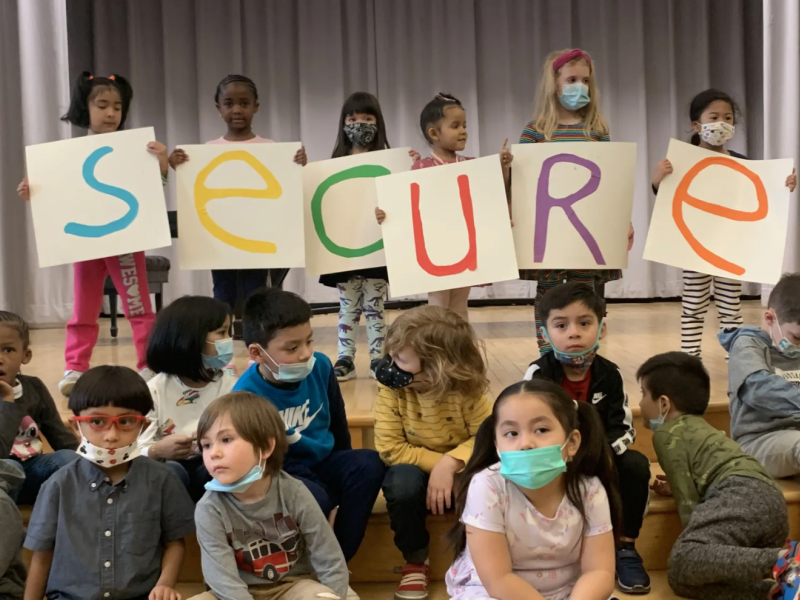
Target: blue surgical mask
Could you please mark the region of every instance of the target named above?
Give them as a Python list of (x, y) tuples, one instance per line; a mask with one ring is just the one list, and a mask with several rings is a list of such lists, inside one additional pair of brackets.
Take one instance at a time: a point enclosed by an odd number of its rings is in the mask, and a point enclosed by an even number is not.
[(562, 86), (562, 92), (559, 98), (561, 104), (567, 109), (573, 111), (579, 110), (589, 104), (590, 98), (587, 85), (582, 83), (571, 83)]
[(663, 425), (665, 421), (666, 413), (662, 415), (661, 409), (661, 405), (659, 401), (659, 417), (654, 419), (649, 419), (650, 428), (653, 433), (661, 426)]
[(602, 318), (598, 327), (597, 337), (593, 346), (585, 350), (578, 352), (566, 352), (558, 350), (552, 342), (549, 337), (546, 327), (543, 325), (541, 329), (543, 335), (546, 340), (552, 347), (553, 354), (558, 361), (569, 366), (583, 368), (591, 365), (598, 351), (603, 325)]
[(278, 368), (277, 372), (265, 364), (264, 366), (271, 372), (277, 381), (288, 383), (294, 383), (299, 382), (307, 378), (313, 370), (316, 360), (313, 354), (308, 361), (291, 364), (279, 364), (260, 346), (258, 346), (261, 351), (270, 362)]
[[(773, 343), (780, 353), (789, 358), (793, 359), (800, 358), (800, 347), (799, 347), (788, 340), (783, 334), (780, 328), (780, 324), (776, 313), (775, 315), (775, 323), (770, 332), (770, 336)], [(774, 332), (775, 326), (777, 328), (780, 338), (776, 343)]]
[(502, 477), (523, 488), (535, 490), (546, 486), (568, 469), (561, 453), (569, 441), (569, 437), (561, 446), (556, 445), (525, 450), (509, 451), (499, 453), (501, 464), (500, 473)]
[(216, 492), (237, 493), (241, 493), (246, 491), (254, 483), (260, 480), (263, 476), (264, 470), (261, 464), (263, 458), (259, 455), (259, 461), (247, 474), (235, 482), (230, 484), (223, 484), (214, 479), (211, 480), (205, 484), (205, 490)]
[[(216, 357), (203, 354), (203, 363), (206, 368), (214, 370), (221, 370), (231, 362), (234, 352), (234, 343), (232, 337), (213, 341), (217, 353)], [(206, 343), (211, 344), (208, 340)]]

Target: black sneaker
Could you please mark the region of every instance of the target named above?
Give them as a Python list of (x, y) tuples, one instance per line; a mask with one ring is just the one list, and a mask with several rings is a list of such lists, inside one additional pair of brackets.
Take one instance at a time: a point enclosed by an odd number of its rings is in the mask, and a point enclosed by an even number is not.
[(375, 359), (371, 361), (370, 366), (370, 376), (372, 379), (376, 379), (376, 371), (377, 367), (381, 361), (381, 359)]
[(355, 366), (351, 359), (341, 358), (337, 360), (334, 366), (334, 372), (338, 382), (344, 382), (356, 378)]
[(623, 544), (621, 548), (616, 551), (616, 576), (617, 584), (620, 590), (628, 594), (649, 594), (651, 587), (650, 579), (644, 568), (642, 559), (632, 543)]

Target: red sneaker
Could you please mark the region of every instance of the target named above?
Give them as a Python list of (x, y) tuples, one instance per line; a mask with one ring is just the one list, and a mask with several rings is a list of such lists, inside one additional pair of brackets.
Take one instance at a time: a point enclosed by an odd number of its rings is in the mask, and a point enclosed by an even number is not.
[(429, 570), (428, 564), (422, 563), (415, 564), (407, 563), (402, 567), (402, 577), (394, 597), (395, 600), (425, 600), (428, 598)]

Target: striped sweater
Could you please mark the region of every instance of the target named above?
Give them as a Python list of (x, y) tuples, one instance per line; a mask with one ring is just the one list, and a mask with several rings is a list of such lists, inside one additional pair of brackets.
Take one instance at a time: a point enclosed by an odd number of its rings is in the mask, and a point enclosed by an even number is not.
[[(578, 124), (559, 124), (549, 141), (552, 142), (567, 142), (598, 141), (605, 142), (610, 141), (610, 135), (601, 135), (592, 131), (589, 137), (586, 136), (583, 123)], [(525, 126), (520, 137), (519, 143), (538, 143), (547, 142), (543, 133), (536, 131), (532, 121)]]

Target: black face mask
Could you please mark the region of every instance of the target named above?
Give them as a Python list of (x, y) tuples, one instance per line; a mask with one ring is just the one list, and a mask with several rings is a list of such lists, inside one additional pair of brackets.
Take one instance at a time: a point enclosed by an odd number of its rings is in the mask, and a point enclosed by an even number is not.
[(376, 380), (383, 385), (392, 389), (398, 389), (406, 387), (412, 383), (414, 379), (414, 374), (399, 368), (393, 361), (392, 357), (387, 354), (377, 365), (375, 371)]

